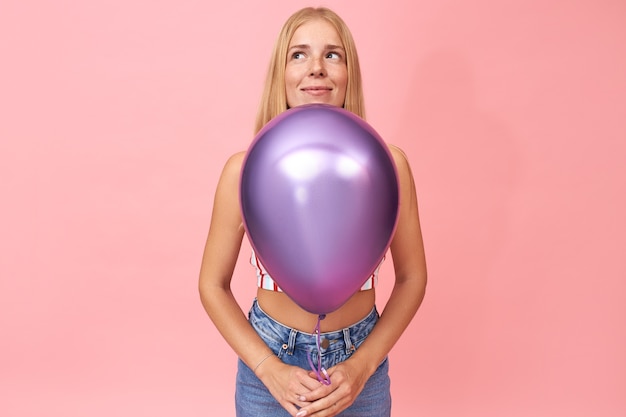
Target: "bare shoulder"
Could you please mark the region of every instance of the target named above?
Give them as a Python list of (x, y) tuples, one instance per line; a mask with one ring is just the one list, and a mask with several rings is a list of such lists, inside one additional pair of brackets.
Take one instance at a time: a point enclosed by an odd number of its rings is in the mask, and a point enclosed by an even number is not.
[(238, 181), (245, 157), (246, 152), (238, 152), (230, 156), (227, 160), (223, 168), (220, 179), (220, 183), (230, 183)]
[(407, 173), (412, 176), (407, 156), (403, 150), (399, 147), (395, 145), (391, 144), (387, 144), (388, 147), (393, 158), (397, 168), (400, 174)]
[(404, 151), (399, 147), (396, 145), (389, 143), (387, 143), (387, 146), (394, 157), (395, 159), (396, 155), (400, 155), (406, 159), (406, 155)]
[(235, 171), (240, 170), (243, 164), (245, 158), (246, 152), (244, 151), (240, 151), (230, 156), (226, 162), (224, 169), (224, 171)]

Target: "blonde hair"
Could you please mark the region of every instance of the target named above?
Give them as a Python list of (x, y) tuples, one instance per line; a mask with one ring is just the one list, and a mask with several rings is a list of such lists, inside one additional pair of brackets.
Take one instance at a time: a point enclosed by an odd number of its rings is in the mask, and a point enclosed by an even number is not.
[(285, 23), (275, 43), (269, 66), (264, 89), (258, 111), (255, 127), (256, 134), (265, 124), (288, 108), (286, 96), (285, 81), (285, 69), (289, 44), (296, 30), (303, 24), (315, 19), (322, 19), (333, 25), (339, 35), (346, 53), (346, 62), (348, 78), (344, 108), (354, 113), (360, 117), (365, 119), (364, 96), (363, 98), (361, 72), (355, 43), (349, 29), (343, 20), (334, 12), (327, 8), (322, 7), (316, 8), (308, 7), (300, 10), (293, 14)]

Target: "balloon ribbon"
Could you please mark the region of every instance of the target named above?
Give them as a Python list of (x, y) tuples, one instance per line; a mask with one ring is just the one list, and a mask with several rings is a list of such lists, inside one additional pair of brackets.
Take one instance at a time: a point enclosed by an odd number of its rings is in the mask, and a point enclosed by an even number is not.
[(311, 352), (309, 349), (308, 356), (308, 361), (311, 368), (316, 375), (319, 382), (325, 385), (330, 385), (331, 381), (329, 376), (326, 370), (322, 365), (322, 359), (320, 343), (321, 342), (320, 327), (321, 319), (322, 321), (325, 317), (324, 313), (318, 316), (317, 324), (314, 331), (316, 338), (316, 345), (318, 354), (317, 367), (313, 362)]

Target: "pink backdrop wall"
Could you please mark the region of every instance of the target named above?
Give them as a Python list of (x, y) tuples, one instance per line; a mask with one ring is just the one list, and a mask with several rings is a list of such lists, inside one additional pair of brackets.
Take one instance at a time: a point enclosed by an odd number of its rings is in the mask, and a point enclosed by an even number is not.
[[(0, 13), (0, 211), (0, 416), (232, 416), (235, 358), (203, 312), (197, 294), (196, 281), (217, 178), (226, 157), (250, 144), (253, 119), (273, 39), (285, 18), (307, 2), (288, 0), (249, 2), (146, 1), (3, 1)], [(407, 150), (416, 178), (429, 266), (429, 289), (421, 311), (391, 355), (395, 416), (622, 416), (626, 415), (626, 5), (621, 0), (527, 1), (326, 1), (350, 24), (362, 55), (369, 120), (383, 137)], [(233, 285), (246, 310), (253, 295), (253, 273), (245, 263), (246, 248)], [(380, 294), (381, 305), (390, 291), (390, 265), (385, 265)]]

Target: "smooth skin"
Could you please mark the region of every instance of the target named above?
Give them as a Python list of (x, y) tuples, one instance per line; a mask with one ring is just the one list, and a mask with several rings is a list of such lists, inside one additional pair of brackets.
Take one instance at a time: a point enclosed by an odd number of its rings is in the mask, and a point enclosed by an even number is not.
[[(236, 353), (255, 373), (281, 405), (294, 417), (311, 416), (320, 417), (335, 416), (353, 403), (369, 378), (388, 354), (408, 325), (422, 302), (426, 285), (426, 267), (414, 181), (406, 156), (399, 148), (389, 145), (399, 176), (400, 200), (398, 225), (390, 247), (395, 275), (394, 288), (377, 324), (369, 336), (350, 358), (328, 370), (332, 382), (328, 386), (320, 383), (311, 371), (285, 364), (276, 357), (252, 328), (232, 293), (230, 284), (244, 234), (244, 230), (239, 203), (239, 180), (245, 152), (236, 153), (227, 161), (217, 185), (211, 222), (200, 273), (199, 289), (203, 306), (219, 331)], [(285, 80), (288, 104), (292, 107), (309, 103), (322, 103), (343, 106), (347, 81), (347, 73), (342, 44), (334, 28), (324, 20), (311, 20), (297, 29), (290, 43)], [(310, 333), (317, 323), (317, 316), (302, 309), (283, 293), (258, 289), (257, 296), (260, 307), (276, 320), (290, 327)], [(367, 315), (375, 304), (375, 290), (358, 292), (336, 311), (329, 313), (322, 322), (321, 332), (334, 331), (349, 327)]]
[(291, 107), (313, 103), (327, 104), (342, 107), (345, 99), (348, 79), (344, 48), (341, 39), (332, 25), (323, 20), (314, 20), (300, 26), (295, 32), (289, 44), (285, 74), (285, 81), (287, 104)]

